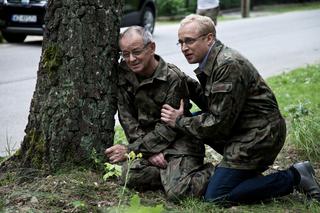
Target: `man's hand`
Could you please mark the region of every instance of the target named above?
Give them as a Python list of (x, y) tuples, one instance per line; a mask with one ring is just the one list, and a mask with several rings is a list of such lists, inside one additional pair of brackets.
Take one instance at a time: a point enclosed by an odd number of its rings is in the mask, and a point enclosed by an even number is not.
[(167, 167), (167, 162), (164, 157), (163, 153), (159, 153), (157, 154), (156, 154), (148, 158), (148, 161), (153, 165), (164, 169), (165, 168)]
[(161, 120), (167, 124), (172, 127), (175, 127), (175, 123), (177, 118), (178, 117), (184, 113), (184, 104), (183, 99), (181, 99), (180, 104), (180, 105), (179, 109), (175, 109), (169, 105), (167, 104), (163, 105), (162, 109), (161, 110)]
[(105, 153), (109, 159), (111, 163), (115, 163), (123, 161), (125, 161), (127, 158), (126, 154), (128, 150), (126, 146), (124, 145), (117, 144), (105, 150)]

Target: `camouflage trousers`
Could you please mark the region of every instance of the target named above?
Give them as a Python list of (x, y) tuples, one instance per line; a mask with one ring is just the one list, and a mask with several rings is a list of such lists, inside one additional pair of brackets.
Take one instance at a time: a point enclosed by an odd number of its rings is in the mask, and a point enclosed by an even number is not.
[[(136, 159), (132, 164), (129, 172), (129, 176), (127, 186), (141, 191), (146, 190), (163, 189), (165, 192), (168, 199), (174, 201), (181, 199), (187, 196), (200, 198), (205, 192), (209, 179), (213, 175), (214, 167), (211, 163), (203, 164), (203, 157), (185, 156), (172, 156), (167, 158), (168, 164), (164, 170), (152, 165), (145, 159)], [(128, 167), (124, 164), (123, 169), (123, 180)]]

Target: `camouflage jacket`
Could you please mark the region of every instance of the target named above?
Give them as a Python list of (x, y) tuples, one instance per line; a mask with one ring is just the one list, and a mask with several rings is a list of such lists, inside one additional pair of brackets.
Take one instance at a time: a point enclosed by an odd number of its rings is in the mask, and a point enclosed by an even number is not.
[[(128, 148), (136, 152), (142, 152), (146, 157), (156, 153), (187, 155), (204, 156), (204, 145), (195, 138), (180, 134), (160, 121), (160, 117), (161, 109), (163, 104), (169, 104), (177, 108), (179, 107), (181, 98), (187, 103), (189, 95), (194, 97), (195, 102), (201, 103), (197, 94), (202, 91), (200, 84), (195, 80), (187, 76), (175, 66), (171, 64), (167, 64), (161, 57), (155, 56), (159, 63), (158, 67), (150, 78), (139, 80), (136, 75), (129, 69), (123, 61), (119, 64), (118, 110), (119, 120), (124, 130), (129, 143)], [(188, 113), (188, 107), (186, 103), (185, 111)], [(188, 88), (191, 88), (190, 93)]]
[(203, 140), (207, 144), (223, 155), (223, 159), (220, 165), (225, 167), (243, 169), (254, 169), (265, 170), (274, 160), (283, 145), (286, 133), (284, 120), (281, 116), (275, 96), (257, 71), (250, 62), (234, 50), (223, 45), (220, 41), (216, 41), (209, 54), (208, 59), (203, 70), (196, 69), (195, 72), (204, 89), (204, 93), (208, 106), (208, 111), (197, 116), (191, 117), (182, 116), (177, 119), (176, 124), (177, 128), (188, 134)]

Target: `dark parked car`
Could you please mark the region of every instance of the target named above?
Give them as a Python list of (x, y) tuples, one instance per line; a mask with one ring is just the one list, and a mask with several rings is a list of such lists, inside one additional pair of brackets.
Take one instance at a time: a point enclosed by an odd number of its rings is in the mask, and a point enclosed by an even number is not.
[[(3, 37), (9, 42), (23, 42), (27, 35), (42, 35), (44, 26), (44, 18), (45, 12), (47, 5), (47, 0), (0, 0), (0, 29)], [(143, 26), (147, 29), (153, 34), (155, 23), (156, 11), (155, 0), (126, 0), (124, 8), (124, 15), (121, 22), (121, 27), (126, 27), (134, 25), (138, 25)]]

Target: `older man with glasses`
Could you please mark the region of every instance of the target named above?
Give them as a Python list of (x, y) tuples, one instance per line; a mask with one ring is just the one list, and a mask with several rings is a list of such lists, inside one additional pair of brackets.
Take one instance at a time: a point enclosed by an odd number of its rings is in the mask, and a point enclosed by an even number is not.
[[(169, 104), (178, 107), (182, 98), (185, 104), (185, 114), (190, 116), (188, 101), (189, 97), (200, 106), (203, 102), (197, 94), (201, 93), (201, 88), (198, 82), (187, 76), (175, 66), (166, 62), (159, 56), (155, 54), (156, 45), (153, 41), (150, 33), (141, 27), (134, 26), (129, 28), (121, 34), (119, 44), (121, 51), (122, 60), (119, 66), (118, 107), (119, 120), (124, 130), (129, 143), (128, 145), (115, 145), (107, 149), (105, 152), (111, 163), (122, 162), (126, 160), (126, 154), (132, 151), (143, 154), (142, 159), (136, 159), (130, 168), (128, 186), (140, 190), (164, 189), (168, 199), (176, 200), (185, 196), (193, 196), (198, 197), (202, 196), (206, 188), (209, 178), (212, 174), (213, 168), (213, 164), (203, 164), (205, 150), (203, 143), (195, 138), (181, 133), (164, 124), (160, 119), (161, 108), (163, 104)], [(123, 174), (126, 174), (127, 168), (124, 167)]]
[(309, 161), (297, 163), (286, 170), (276, 172), (265, 176), (261, 175), (274, 161), (283, 146), (286, 136), (286, 124), (280, 113), (274, 94), (251, 63), (236, 51), (226, 46), (217, 39), (213, 21), (208, 17), (197, 15), (189, 15), (181, 22), (178, 34), (179, 39), (178, 43), (181, 47), (182, 52), (190, 64), (199, 63), (199, 67), (195, 71), (203, 89), (208, 110), (192, 117), (184, 115), (182, 106), (178, 109), (166, 104), (162, 107), (161, 120), (187, 135), (191, 135), (202, 140), (222, 155), (223, 159), (216, 168), (214, 174), (211, 178), (205, 196), (205, 200), (213, 202), (231, 203), (254, 202), (289, 194), (296, 188), (310, 197), (320, 201), (320, 188), (314, 176), (314, 171)]

